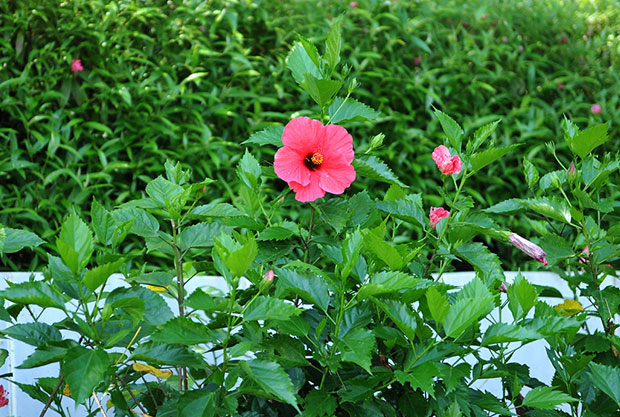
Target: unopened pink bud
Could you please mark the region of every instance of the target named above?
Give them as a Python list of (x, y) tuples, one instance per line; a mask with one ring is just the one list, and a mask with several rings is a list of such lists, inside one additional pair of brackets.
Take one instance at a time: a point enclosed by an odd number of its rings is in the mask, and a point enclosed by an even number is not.
[(259, 291), (263, 291), (269, 288), (271, 285), (273, 281), (275, 276), (274, 271), (270, 269), (264, 275), (259, 285)]
[[(586, 256), (587, 258), (589, 255), (589, 248), (587, 245), (582, 252), (581, 254)], [(588, 260), (586, 258), (582, 257), (580, 257), (578, 261), (578, 262), (583, 264), (588, 262)]]
[(354, 8), (358, 7), (358, 2), (354, 1), (353, 1), (349, 3), (350, 7)]
[(487, 14), (485, 13), (484, 13), (481, 15), (481, 19), (484, 20), (488, 19), (487, 18)]
[(563, 83), (557, 83), (557, 87), (559, 90), (563, 90), (565, 87)]
[(596, 115), (600, 115), (602, 111), (602, 107), (598, 104), (593, 104), (591, 107), (591, 113)]
[(436, 207), (431, 207), (429, 215), (430, 224), (434, 230), (441, 219), (449, 216), (450, 212), (441, 207), (435, 208)]
[(546, 258), (546, 253), (539, 246), (515, 233), (509, 235), (510, 243), (529, 256), (544, 264), (544, 267), (548, 265)]
[(505, 283), (503, 281), (500, 286), (498, 288), (499, 291), (503, 293), (507, 293), (507, 287)]

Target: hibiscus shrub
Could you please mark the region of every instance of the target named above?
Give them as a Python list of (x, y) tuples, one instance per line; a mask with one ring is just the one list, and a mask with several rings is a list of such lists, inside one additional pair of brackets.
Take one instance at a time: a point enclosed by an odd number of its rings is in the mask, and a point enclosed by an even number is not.
[[(461, 416), (515, 415), (546, 416), (579, 415), (616, 416), (620, 405), (616, 324), (618, 291), (599, 288), (609, 270), (600, 266), (616, 260), (619, 248), (614, 199), (618, 188), (604, 181), (618, 169), (618, 158), (598, 159), (590, 153), (607, 139), (604, 125), (581, 132), (568, 121), (566, 141), (579, 159), (567, 169), (540, 176), (532, 164), (524, 161), (526, 180), (538, 196), (509, 200), (489, 208), (475, 206), (466, 185), (473, 176), (518, 146), (495, 147), (490, 138), (499, 122), (488, 123), (468, 138), (457, 122), (439, 110), (434, 111), (446, 138), (427, 159), (436, 163), (437, 196), (416, 194), (416, 184), (397, 177), (375, 153), (385, 139), (380, 133), (362, 142), (348, 133), (348, 126), (371, 126), (378, 113), (353, 97), (358, 84), (339, 64), (341, 45), (339, 24), (333, 26), (322, 52), (304, 37), (296, 42), (286, 62), (295, 80), (317, 103), (283, 126), (272, 126), (251, 136), (235, 171), (240, 182), (230, 188), (235, 198), (225, 202), (210, 178), (191, 183), (192, 174), (167, 161), (163, 175), (147, 183), (144, 197), (110, 210), (93, 199), (89, 223), (73, 212), (64, 221), (43, 279), (10, 285), (0, 295), (14, 304), (0, 315), (12, 324), (3, 334), (37, 347), (21, 368), (33, 368), (58, 362), (58, 375), (21, 388), (63, 416), (68, 396), (94, 414), (113, 407), (115, 416), (145, 415), (158, 416)], [(555, 309), (538, 296), (559, 297), (555, 289), (533, 285), (522, 276), (507, 284), (499, 257), (487, 248), (490, 240), (521, 249), (520, 262), (533, 269), (569, 262), (575, 268), (563, 277), (595, 302), (586, 311), (576, 302), (563, 302)], [(529, 367), (512, 359), (522, 345), (545, 338), (556, 374), (550, 386), (530, 376)], [(494, 216), (530, 211), (541, 217), (533, 228), (541, 235), (539, 244), (497, 225)], [(12, 252), (42, 243), (33, 233), (3, 227), (0, 251)], [(458, 262), (470, 264), (477, 276), (461, 288), (443, 282), (443, 275)], [(36, 322), (40, 309), (60, 309), (68, 318), (56, 323)], [(257, 159), (250, 150), (268, 145), (278, 148), (274, 161)], [(500, 394), (481, 390), (480, 381), (497, 377)], [(603, 332), (584, 326), (587, 315), (596, 315), (603, 321)], [(112, 289), (107, 282), (116, 271), (122, 273), (126, 286)], [(34, 322), (22, 322), (28, 313)]]

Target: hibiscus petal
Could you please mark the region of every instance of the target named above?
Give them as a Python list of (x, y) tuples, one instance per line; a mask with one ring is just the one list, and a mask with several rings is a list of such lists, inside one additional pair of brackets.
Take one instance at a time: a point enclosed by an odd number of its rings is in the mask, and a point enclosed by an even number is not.
[(304, 163), (304, 157), (291, 148), (283, 147), (276, 152), (274, 159), (274, 169), (277, 176), (287, 182), (294, 181), (305, 186), (310, 182), (310, 172)]
[(326, 160), (332, 159), (336, 155), (343, 159), (346, 163), (350, 164), (354, 158), (354, 154), (352, 142), (352, 136), (348, 133), (346, 129), (341, 126), (335, 125), (328, 125), (324, 127), (325, 134), (321, 150)]
[(446, 161), (450, 159), (451, 156), (449, 151), (448, 148), (443, 145), (439, 145), (441, 146), (436, 147), (433, 152), (432, 154), (432, 158), (437, 165), (441, 167), (442, 164), (445, 164)]
[(308, 185), (304, 186), (294, 181), (289, 183), (290, 188), (296, 193), (295, 198), (297, 201), (304, 202), (310, 202), (322, 197), (325, 195), (325, 191), (320, 187), (318, 181), (315, 180), (310, 182)]
[(320, 121), (311, 119), (306, 117), (299, 117), (292, 120), (285, 126), (282, 138), (283, 145), (292, 149), (303, 155), (316, 152), (320, 147), (325, 133), (324, 127)]
[(354, 167), (348, 164), (344, 164), (336, 166), (324, 167), (320, 170), (319, 169), (320, 179), (319, 184), (322, 189), (333, 194), (342, 194), (345, 189), (349, 187), (356, 177), (356, 173)]

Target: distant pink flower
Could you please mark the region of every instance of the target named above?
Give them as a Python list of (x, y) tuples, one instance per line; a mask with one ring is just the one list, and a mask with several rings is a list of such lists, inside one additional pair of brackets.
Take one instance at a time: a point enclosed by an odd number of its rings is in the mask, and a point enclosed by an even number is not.
[(559, 90), (563, 90), (565, 87), (563, 83), (557, 83), (557, 87)]
[(433, 159), (442, 173), (445, 175), (457, 174), (461, 171), (462, 167), (462, 161), (458, 155), (451, 156), (448, 148), (443, 145), (440, 145), (433, 150), (432, 157)]
[(568, 40), (567, 36), (562, 36), (560, 40), (561, 43), (565, 43), (565, 45), (568, 41)]
[(503, 281), (500, 286), (498, 288), (499, 291), (503, 293), (507, 293), (507, 287), (505, 283)]
[(544, 266), (547, 266), (546, 253), (539, 246), (515, 233), (512, 233), (509, 237), (510, 243), (529, 256), (544, 264)]
[(270, 287), (273, 281), (275, 276), (274, 271), (270, 269), (264, 274), (263, 278), (259, 284), (259, 287), (260, 291), (264, 291)]
[(521, 45), (518, 46), (518, 51), (521, 52), (525, 51), (524, 50), (524, 47)]
[(358, 7), (358, 2), (354, 1), (352, 1), (349, 3), (350, 7), (354, 8)]
[(80, 59), (76, 59), (72, 60), (72, 67), (71, 65), (72, 70), (75, 74), (75, 72), (83, 71), (83, 67)]
[(8, 393), (9, 392), (5, 392), (4, 388), (1, 384), (0, 386), (0, 407), (4, 407), (4, 406), (8, 405), (9, 401), (7, 397)]
[(277, 176), (288, 183), (289, 187), (296, 193), (295, 200), (302, 202), (310, 202), (322, 197), (328, 192), (334, 194), (341, 194), (356, 178), (355, 168), (351, 165), (354, 158), (352, 138), (345, 128), (337, 125), (323, 125), (320, 121), (310, 119), (306, 117), (299, 117), (292, 120), (285, 126), (282, 141), (284, 146), (277, 151), (274, 160), (274, 169)]
[(599, 115), (600, 115), (602, 111), (602, 107), (598, 104), (592, 104), (591, 109), (590, 109), (592, 114)]
[[(581, 253), (583, 255), (584, 253), (587, 258), (589, 255), (589, 248), (587, 245)], [(578, 261), (578, 262), (583, 264), (588, 262), (588, 260), (586, 258), (582, 257), (580, 257)]]
[(422, 59), (423, 60), (421, 56), (416, 56), (414, 60), (414, 65), (418, 66), (422, 63)]
[(509, 37), (503, 36), (501, 39), (503, 43), (507, 43), (509, 39), (507, 38)]
[(486, 20), (487, 18), (486, 12), (485, 14), (484, 12), (481, 16), (482, 21), (483, 20)]
[(449, 216), (450, 212), (441, 207), (435, 208), (436, 207), (431, 207), (429, 215), (430, 223), (433, 229), (435, 229), (437, 224), (441, 219)]

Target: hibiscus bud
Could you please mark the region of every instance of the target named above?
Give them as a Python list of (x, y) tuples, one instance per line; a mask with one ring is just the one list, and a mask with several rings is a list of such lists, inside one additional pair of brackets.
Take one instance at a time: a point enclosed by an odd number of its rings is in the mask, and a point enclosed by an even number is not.
[(602, 111), (602, 109), (600, 105), (598, 104), (592, 104), (591, 109), (591, 113), (596, 115), (600, 115)]
[(354, 8), (358, 7), (358, 2), (354, 1), (353, 1), (349, 3), (350, 7)]
[(264, 291), (270, 287), (273, 281), (275, 276), (274, 271), (270, 269), (265, 274), (259, 285), (259, 289), (261, 292)]
[(420, 56), (416, 56), (414, 60), (414, 64), (415, 66), (419, 66), (422, 62), (422, 57)]
[[(586, 246), (582, 252), (581, 251), (581, 255), (586, 255), (584, 256), (589, 257), (589, 246)], [(578, 261), (580, 263), (584, 264), (588, 262), (588, 261), (586, 258), (582, 257), (580, 257)]]
[(383, 142), (385, 135), (381, 133), (376, 135), (372, 138), (370, 143), (369, 148), (365, 153), (367, 154), (373, 150), (379, 147), (383, 144)]
[(509, 237), (510, 243), (529, 256), (544, 264), (544, 266), (547, 266), (546, 253), (539, 246), (515, 233), (512, 233)]
[(557, 87), (559, 90), (563, 90), (565, 86), (564, 85), (563, 83), (557, 83)]
[(507, 293), (507, 287), (505, 283), (503, 281), (500, 286), (498, 288), (499, 291), (503, 293)]
[(488, 19), (487, 18), (487, 14), (485, 13), (484, 13), (481, 15), (481, 19), (484, 20)]
[(565, 43), (565, 45), (568, 41), (568, 40), (567, 36), (562, 36), (560, 40), (562, 42), (560, 43)]
[(576, 169), (574, 163), (575, 162), (571, 162), (567, 171), (567, 178), (570, 184), (572, 184), (574, 181), (576, 177)]
[(429, 215), (430, 224), (434, 230), (441, 219), (449, 216), (450, 212), (446, 210), (441, 207), (435, 208), (436, 207), (431, 207)]

